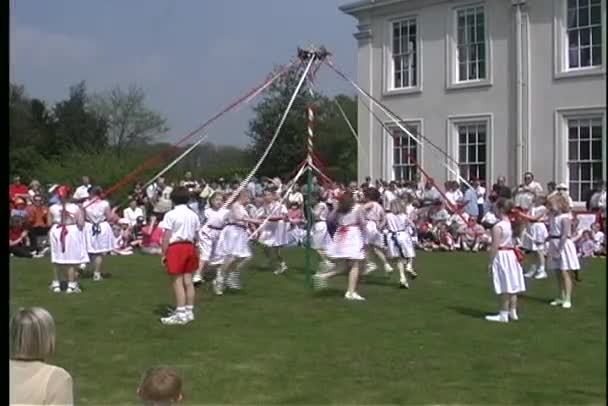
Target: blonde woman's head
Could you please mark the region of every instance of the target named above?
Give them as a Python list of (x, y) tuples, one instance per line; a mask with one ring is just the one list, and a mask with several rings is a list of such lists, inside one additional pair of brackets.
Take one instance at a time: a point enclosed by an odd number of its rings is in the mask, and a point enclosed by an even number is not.
[(9, 355), (10, 359), (23, 360), (37, 360), (44, 361), (50, 357), (53, 353), (55, 348), (55, 323), (50, 313), (45, 309), (38, 307), (33, 307), (29, 308), (21, 308), (12, 317), (9, 324)]
[(404, 212), (404, 208), (402, 203), (399, 199), (395, 199), (391, 201), (389, 206), (390, 210), (393, 214), (398, 215)]

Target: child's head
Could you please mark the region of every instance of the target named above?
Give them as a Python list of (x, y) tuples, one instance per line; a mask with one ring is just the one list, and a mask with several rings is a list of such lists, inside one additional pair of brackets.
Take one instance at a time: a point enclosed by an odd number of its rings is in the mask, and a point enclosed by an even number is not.
[(591, 230), (584, 230), (582, 234), (582, 237), (587, 240), (589, 240), (593, 239), (592, 233)]
[(550, 210), (556, 213), (566, 213), (570, 211), (569, 203), (565, 196), (557, 194), (552, 196), (548, 200), (548, 206)]
[(214, 192), (209, 199), (210, 204), (213, 209), (218, 209), (222, 206), (223, 202), (223, 197), (222, 193), (218, 192)]
[(188, 203), (190, 199), (190, 194), (188, 190), (184, 187), (179, 187), (175, 189), (174, 189), (171, 194), (171, 199), (173, 203), (175, 206), (180, 205), (184, 205)]
[(596, 222), (591, 225), (591, 231), (595, 233), (599, 232), (601, 228), (599, 223)]
[(504, 215), (508, 215), (512, 210), (514, 206), (513, 202), (509, 199), (504, 198), (500, 197), (502, 198), (498, 198), (495, 204), (495, 208), (496, 214)]
[(182, 400), (182, 383), (181, 378), (174, 369), (166, 367), (158, 367), (147, 370), (144, 375), (137, 391), (138, 395), (145, 405), (161, 406), (174, 404)]
[(390, 210), (393, 214), (398, 215), (404, 212), (402, 203), (399, 199), (395, 199), (390, 202)]
[(538, 208), (538, 206), (543, 206), (547, 204), (547, 201), (546, 196), (542, 195), (537, 195), (535, 198), (535, 204)]
[(341, 214), (345, 214), (351, 211), (355, 203), (353, 198), (352, 193), (343, 193), (339, 199), (338, 201), (337, 212)]
[(275, 197), (274, 190), (270, 188), (269, 188), (264, 191), (264, 202), (267, 204), (273, 202)]
[(300, 207), (299, 203), (295, 202), (291, 202), (293, 203), (290, 203), (289, 208), (295, 210), (299, 209)]

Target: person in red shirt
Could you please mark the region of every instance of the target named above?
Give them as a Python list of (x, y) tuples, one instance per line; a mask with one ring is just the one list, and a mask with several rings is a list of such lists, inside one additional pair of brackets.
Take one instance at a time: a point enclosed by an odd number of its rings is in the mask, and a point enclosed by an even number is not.
[(38, 194), (33, 196), (32, 200), (32, 204), (26, 207), (26, 220), (28, 225), (31, 244), (30, 248), (39, 253), (43, 253), (41, 247), (40, 240), (47, 235), (50, 228), (48, 221), (48, 208), (44, 203), (41, 195)]
[(142, 238), (141, 249), (142, 253), (153, 255), (160, 255), (162, 252), (162, 246), (161, 248), (162, 241), (163, 229), (159, 225), (156, 216), (151, 216), (149, 221), (147, 225), (142, 228)]
[(9, 253), (17, 257), (28, 258), (33, 258), (34, 256), (30, 250), (27, 247), (29, 243), (28, 231), (25, 227), (24, 220), (20, 217), (13, 217), (10, 219), (9, 238)]
[(13, 177), (13, 183), (9, 185), (9, 201), (12, 209), (12, 203), (16, 197), (20, 197), (24, 199), (29, 199), (28, 187), (21, 183), (21, 178), (18, 174)]

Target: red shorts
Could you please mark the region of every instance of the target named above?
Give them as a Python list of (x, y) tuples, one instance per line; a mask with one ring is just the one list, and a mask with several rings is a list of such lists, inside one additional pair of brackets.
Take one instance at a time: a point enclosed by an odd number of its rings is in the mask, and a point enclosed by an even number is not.
[(165, 254), (166, 261), (165, 262), (167, 273), (174, 275), (178, 275), (188, 273), (192, 273), (197, 270), (199, 263), (198, 251), (195, 245), (190, 242), (177, 242), (169, 245)]

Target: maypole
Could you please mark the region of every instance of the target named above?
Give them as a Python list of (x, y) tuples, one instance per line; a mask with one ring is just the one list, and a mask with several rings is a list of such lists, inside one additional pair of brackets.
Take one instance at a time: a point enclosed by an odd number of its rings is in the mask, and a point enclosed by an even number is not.
[[(314, 117), (315, 119), (313, 80), (314, 80), (314, 74), (318, 70), (314, 70), (308, 79), (308, 90), (310, 99), (307, 105), (307, 156), (306, 160), (307, 182), (307, 186), (305, 202), (306, 226), (306, 241), (305, 264), (307, 281), (312, 285), (311, 247), (311, 229), (314, 221), (312, 211), (312, 206), (313, 202), (312, 195), (312, 182), (314, 165), (313, 161), (314, 151)], [(317, 49), (312, 47), (307, 50), (298, 49), (298, 57), (302, 62), (315, 61), (320, 65), (329, 54), (324, 47)]]

